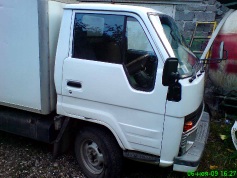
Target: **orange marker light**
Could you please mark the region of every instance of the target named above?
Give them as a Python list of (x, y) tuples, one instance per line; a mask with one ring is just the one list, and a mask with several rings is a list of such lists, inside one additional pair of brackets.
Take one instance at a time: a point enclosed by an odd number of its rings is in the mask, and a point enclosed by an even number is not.
[(189, 121), (185, 123), (184, 126), (183, 131), (185, 132), (191, 129), (192, 129), (193, 125), (193, 122), (191, 121)]

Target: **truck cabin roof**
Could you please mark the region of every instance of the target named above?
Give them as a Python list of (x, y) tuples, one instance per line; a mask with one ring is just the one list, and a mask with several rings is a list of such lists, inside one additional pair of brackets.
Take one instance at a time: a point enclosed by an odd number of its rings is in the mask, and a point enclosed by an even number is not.
[(114, 4), (96, 3), (79, 3), (77, 4), (70, 4), (66, 5), (64, 9), (81, 10), (90, 10), (95, 11), (93, 10), (110, 11), (126, 12), (130, 12), (138, 14), (144, 14), (144, 15), (148, 13), (153, 13), (151, 12), (162, 14), (162, 13), (151, 8), (144, 7), (131, 5), (126, 5)]

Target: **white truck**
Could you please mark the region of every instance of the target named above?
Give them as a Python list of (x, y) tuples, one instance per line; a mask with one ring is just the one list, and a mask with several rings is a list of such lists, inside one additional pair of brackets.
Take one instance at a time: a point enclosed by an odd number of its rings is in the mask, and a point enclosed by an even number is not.
[(208, 136), (209, 116), (204, 110), (203, 98), (205, 73), (198, 60), (186, 46), (172, 18), (153, 9), (128, 5), (88, 3), (82, 3), (67, 5), (46, 0), (25, 0), (17, 1), (1, 0), (0, 5), (0, 129), (9, 132), (41, 141), (54, 144), (54, 157), (65, 151), (70, 145), (74, 145), (77, 160), (84, 174), (89, 177), (118, 177), (121, 170), (123, 157), (154, 164), (164, 167), (173, 166), (173, 170), (184, 172), (197, 170)]

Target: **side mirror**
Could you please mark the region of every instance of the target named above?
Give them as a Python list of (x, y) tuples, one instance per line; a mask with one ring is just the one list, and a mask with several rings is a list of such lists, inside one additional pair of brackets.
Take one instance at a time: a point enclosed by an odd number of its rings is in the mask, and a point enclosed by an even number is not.
[(174, 84), (175, 84), (176, 80), (179, 78), (179, 74), (177, 72), (178, 63), (178, 59), (176, 58), (168, 58), (165, 63), (164, 66), (162, 80), (162, 84), (165, 86), (170, 86)]
[(227, 60), (228, 58), (228, 50), (227, 52), (224, 48), (224, 42), (223, 40), (220, 44), (219, 53), (219, 58), (222, 60)]
[(200, 63), (207, 64), (220, 63), (221, 61), (229, 59), (228, 58), (228, 51), (224, 49), (224, 42), (223, 40), (220, 44), (219, 49), (219, 55), (216, 60), (216, 58), (201, 59), (200, 61), (202, 62)]
[(219, 58), (222, 59), (223, 59), (224, 47), (224, 42), (223, 40), (220, 44), (219, 53)]

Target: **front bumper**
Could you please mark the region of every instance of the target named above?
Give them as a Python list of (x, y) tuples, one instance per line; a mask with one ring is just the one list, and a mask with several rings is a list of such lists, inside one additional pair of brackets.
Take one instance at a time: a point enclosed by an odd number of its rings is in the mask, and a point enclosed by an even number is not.
[(182, 172), (195, 171), (197, 168), (200, 162), (200, 160), (204, 151), (205, 145), (206, 144), (209, 132), (209, 123), (210, 121), (209, 114), (205, 112), (203, 112), (201, 120), (198, 126), (197, 133), (197, 135), (194, 143), (190, 149), (183, 155), (179, 157), (175, 157), (174, 159), (174, 163), (173, 170), (176, 171)]

